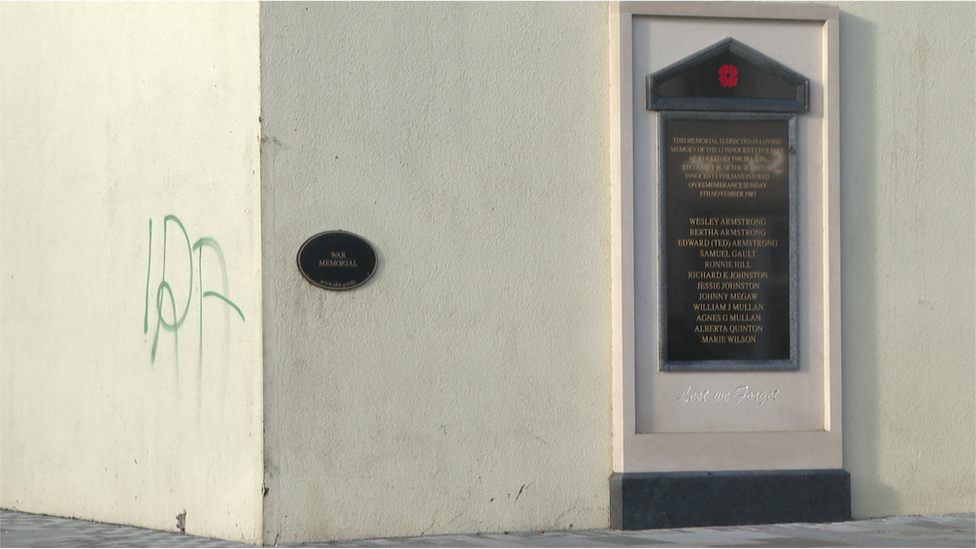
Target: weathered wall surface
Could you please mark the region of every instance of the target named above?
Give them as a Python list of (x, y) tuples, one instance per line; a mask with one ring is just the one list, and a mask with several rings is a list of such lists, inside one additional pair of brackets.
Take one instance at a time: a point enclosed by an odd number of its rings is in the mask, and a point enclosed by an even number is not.
[[(603, 98), (591, 82), (605, 70), (593, 57), (604, 54), (595, 6), (273, 6), (262, 12), (265, 134), (266, 289), (271, 347), (268, 351), (269, 486), (266, 538), (298, 539), (528, 527), (552, 524), (568, 499), (607, 503), (598, 453), (607, 433), (596, 423), (606, 379), (594, 373), (608, 363), (598, 346), (608, 334), (599, 300), (605, 300), (605, 197), (598, 190), (606, 141), (594, 109)], [(878, 4), (841, 4), (842, 184), (845, 466), (853, 473), (855, 516), (972, 510), (974, 487), (974, 272), (973, 9), (971, 5)], [(372, 240), (380, 250), (381, 271), (369, 285), (346, 295), (311, 289), (294, 271), (294, 254), (305, 237), (332, 228), (350, 229)], [(584, 488), (575, 496), (560, 493), (565, 461), (566, 454), (590, 467), (573, 473)], [(574, 422), (591, 455), (548, 446)], [(568, 390), (579, 406), (565, 417), (547, 412)], [(533, 513), (515, 513), (508, 484), (527, 487), (516, 503), (536, 505)], [(524, 500), (532, 482), (550, 482), (544, 498)], [(382, 516), (379, 529), (358, 526), (373, 509)]]
[(972, 3), (854, 3), (840, 3), (841, 72), (843, 365), (845, 467), (852, 473), (854, 515), (861, 516), (973, 511), (976, 486), (974, 469), (976, 422), (974, 314), (976, 187), (973, 174), (976, 163), (974, 79), (976, 75), (976, 11)]
[[(266, 353), (266, 543), (370, 536), (607, 526), (610, 464), (610, 363), (608, 33), (606, 4), (447, 3), (397, 4), (266, 3), (261, 10)], [(378, 273), (366, 285), (348, 292), (326, 292), (307, 283), (296, 270), (295, 255), (306, 238), (332, 228), (354, 232), (369, 240), (379, 252)]]
[(258, 8), (257, 4), (158, 4), (6, 3), (0, 6), (0, 113), (0, 200), (2, 204), (2, 332), (2, 442), (0, 446), (0, 505), (7, 508), (174, 530), (184, 509), (187, 533), (259, 542), (261, 524), (262, 434)]
[[(187, 533), (271, 542), (447, 532), (607, 526), (610, 459), (609, 121), (607, 8), (605, 4), (283, 4), (41, 4), (0, 4), (0, 463), (0, 507), (171, 529), (185, 508)], [(973, 511), (976, 418), (974, 312), (976, 188), (973, 4), (841, 3), (843, 333), (845, 466), (852, 473), (856, 516)], [(330, 292), (309, 286), (298, 273), (294, 257), (305, 238), (328, 229), (346, 229), (368, 238), (379, 251), (380, 269), (371, 282), (351, 292)], [(262, 446), (262, 407), (268, 433)]]

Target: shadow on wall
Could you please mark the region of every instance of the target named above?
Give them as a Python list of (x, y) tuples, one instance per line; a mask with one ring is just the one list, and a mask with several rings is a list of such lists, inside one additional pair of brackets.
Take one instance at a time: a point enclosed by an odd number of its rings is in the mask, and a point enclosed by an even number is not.
[(851, 474), (853, 516), (857, 518), (874, 513), (881, 506), (895, 510), (899, 504), (896, 490), (882, 482), (877, 472), (880, 466), (880, 372), (881, 362), (878, 308), (878, 286), (879, 266), (876, 251), (878, 247), (878, 180), (876, 166), (872, 159), (877, 159), (877, 120), (875, 91), (877, 87), (877, 29), (874, 23), (840, 11), (841, 146), (842, 324), (844, 466)]

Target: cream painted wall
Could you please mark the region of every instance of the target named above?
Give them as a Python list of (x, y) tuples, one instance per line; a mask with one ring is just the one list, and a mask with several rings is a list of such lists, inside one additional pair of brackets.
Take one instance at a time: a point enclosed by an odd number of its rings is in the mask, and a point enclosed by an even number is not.
[(976, 4), (961, 0), (942, 2), (843, 0), (829, 2), (840, 7), (841, 113), (841, 189), (844, 466), (851, 474), (855, 517), (976, 511), (976, 400), (970, 395), (976, 382), (976, 340), (967, 330), (976, 323), (976, 293), (969, 291), (972, 270), (976, 270), (976, 193), (972, 192), (976, 163), (976, 100), (971, 92), (976, 86), (976, 74), (971, 69), (976, 43), (972, 30)]
[[(610, 449), (609, 130), (607, 5), (603, 4), (264, 4), (97, 4), (1, 3), (0, 25), (0, 507), (174, 530), (176, 514), (187, 509), (186, 532), (249, 541), (279, 542), (442, 532), (606, 527)], [(974, 5), (841, 3), (844, 464), (851, 473), (856, 517), (974, 510), (975, 290)], [(375, 279), (353, 292), (329, 292), (308, 285), (295, 268), (295, 255), (305, 238), (326, 229), (346, 229), (368, 238), (380, 252)], [(155, 359), (156, 295), (164, 278), (187, 316), (176, 335), (161, 329)], [(188, 245), (211, 236), (223, 250), (227, 280), (208, 240), (191, 285)], [(244, 315), (216, 297), (200, 291), (223, 293)], [(161, 317), (174, 320), (167, 294)]]
[[(855, 517), (972, 511), (976, 502), (974, 384), (974, 279), (974, 215), (976, 147), (974, 116), (976, 20), (972, 3), (842, 3), (840, 20), (841, 98), (841, 152), (844, 465), (852, 474)], [(712, 7), (688, 7), (688, 12), (709, 13)]]
[[(176, 514), (186, 511), (186, 532), (258, 543), (261, 526), (262, 434), (258, 8), (257, 4), (47, 3), (3, 3), (0, 7), (0, 168), (2, 317), (0, 321), (2, 438), (0, 442), (0, 505), (5, 508), (176, 530)], [(157, 315), (156, 295), (162, 281), (169, 283), (177, 309), (187, 315), (176, 331), (160, 330), (154, 359), (153, 342), (160, 319), (175, 321), (168, 293)], [(218, 292), (241, 310), (243, 318), (218, 296), (201, 292)], [(163, 220), (171, 214), (183, 222), (186, 237), (175, 222)], [(199, 249), (190, 257), (191, 244), (205, 237)], [(217, 246), (222, 250), (225, 268), (218, 261)]]
[(974, 267), (976, 135), (974, 85), (976, 74), (976, 11), (973, 3), (853, 3), (840, 3), (842, 192), (843, 390), (845, 465), (852, 475), (854, 513), (857, 517), (973, 511), (976, 488), (974, 473), (976, 414), (974, 318)]
[[(273, 4), (263, 10), (266, 250), (267, 341), (268, 455), (267, 541), (540, 527), (565, 510), (564, 500), (604, 502), (606, 490), (597, 448), (607, 444), (597, 419), (607, 357), (598, 348), (607, 331), (601, 319), (606, 242), (599, 237), (606, 201), (595, 182), (607, 143), (592, 108), (600, 96), (585, 75), (604, 77), (592, 53), (603, 52), (590, 5), (310, 6)], [(855, 516), (973, 511), (974, 403), (973, 102), (973, 7), (969, 4), (853, 4), (841, 4), (842, 186), (845, 465), (853, 474)], [(311, 288), (294, 271), (294, 254), (305, 237), (330, 227), (357, 231), (379, 247), (382, 265), (376, 279), (355, 293), (333, 294)], [(554, 456), (567, 449), (546, 447), (573, 422), (581, 425), (575, 440), (590, 442), (592, 454), (568, 454), (590, 466), (574, 473), (582, 487), (576, 495), (559, 495), (566, 461), (554, 458), (544, 469), (519, 455)], [(497, 504), (500, 487), (508, 498), (526, 476), (550, 483), (549, 496), (538, 500), (531, 515)], [(575, 113), (588, 113), (590, 134), (547, 132)], [(560, 418), (543, 411), (567, 389), (582, 406)], [(577, 283), (540, 283), (538, 260), (550, 252), (553, 272)], [(548, 192), (548, 178), (562, 170), (576, 173), (577, 187)], [(514, 273), (533, 286), (497, 286), (499, 272)], [(564, 243), (566, 217), (587, 237)], [(599, 525), (596, 510), (574, 525)], [(578, 314), (549, 314), (569, 302)], [(590, 209), (570, 199), (596, 195)], [(563, 388), (547, 384), (558, 368)], [(549, 200), (563, 200), (559, 221)], [(575, 26), (576, 41), (558, 34)], [(552, 241), (572, 252), (553, 254)], [(558, 91), (558, 103), (540, 98)], [(556, 84), (573, 73), (571, 85)]]
[[(453, 532), (606, 527), (609, 520), (610, 431), (609, 128), (607, 4), (494, 3), (312, 4), (266, 3), (261, 10), (266, 353), (266, 543)], [(311, 235), (330, 229), (348, 230), (367, 238), (379, 252), (378, 272), (368, 284), (348, 292), (327, 292), (303, 281), (294, 263), (298, 248)]]

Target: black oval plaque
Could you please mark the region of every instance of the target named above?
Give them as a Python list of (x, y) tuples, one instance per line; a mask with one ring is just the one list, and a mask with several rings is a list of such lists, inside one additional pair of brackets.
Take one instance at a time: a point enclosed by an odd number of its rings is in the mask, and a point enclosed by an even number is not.
[(316, 286), (330, 290), (345, 290), (357, 287), (365, 283), (375, 272), (377, 261), (375, 251), (366, 240), (354, 234), (342, 231), (331, 231), (318, 234), (308, 239), (300, 248), (297, 259), (299, 270), (308, 282)]

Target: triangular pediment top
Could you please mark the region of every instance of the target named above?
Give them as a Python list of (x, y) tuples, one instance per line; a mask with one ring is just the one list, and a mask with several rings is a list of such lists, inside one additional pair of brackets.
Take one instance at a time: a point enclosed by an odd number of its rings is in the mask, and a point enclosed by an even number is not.
[(758, 51), (732, 38), (727, 38), (647, 76), (647, 110), (697, 110), (773, 112), (809, 112), (809, 79)]

